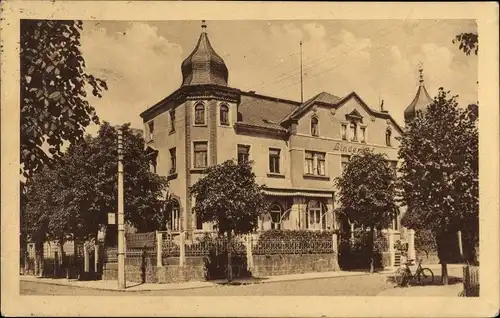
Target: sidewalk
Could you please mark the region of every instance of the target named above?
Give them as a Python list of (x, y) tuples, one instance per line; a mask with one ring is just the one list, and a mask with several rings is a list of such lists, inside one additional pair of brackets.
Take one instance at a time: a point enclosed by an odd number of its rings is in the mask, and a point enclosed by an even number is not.
[[(30, 276), (20, 276), (20, 281), (25, 281), (48, 284), (93, 289), (129, 292), (144, 291), (171, 290), (180, 290), (204, 288), (211, 287), (215, 287), (228, 284), (226, 280), (204, 281), (197, 281), (180, 283), (162, 284), (153, 284), (155, 283), (144, 284), (133, 282), (127, 282), (125, 291), (118, 289), (118, 285), (116, 280), (107, 280), (81, 281), (69, 279), (63, 279), (41, 278)], [(241, 279), (237, 279), (233, 280), (232, 285), (238, 285), (257, 284), (278, 282), (321, 279), (351, 276), (370, 275), (366, 272), (351, 272), (337, 271), (335, 272), (323, 272), (287, 275)]]

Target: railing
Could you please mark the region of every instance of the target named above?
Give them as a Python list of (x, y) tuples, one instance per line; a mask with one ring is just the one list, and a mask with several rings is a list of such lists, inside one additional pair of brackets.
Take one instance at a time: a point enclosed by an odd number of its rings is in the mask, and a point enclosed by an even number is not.
[(463, 267), (463, 275), (464, 295), (467, 297), (479, 297), (479, 289), (480, 285), (479, 280), (479, 267), (477, 266), (472, 266), (468, 265)]
[(272, 240), (261, 239), (252, 242), (252, 254), (257, 255), (280, 254), (310, 254), (333, 253), (333, 243), (332, 239), (321, 239), (305, 241), (299, 240)]
[(153, 247), (155, 246), (156, 238), (156, 233), (154, 232), (149, 232), (145, 233), (141, 233), (127, 234), (126, 237), (127, 244), (127, 248), (142, 248), (146, 246), (147, 247)]

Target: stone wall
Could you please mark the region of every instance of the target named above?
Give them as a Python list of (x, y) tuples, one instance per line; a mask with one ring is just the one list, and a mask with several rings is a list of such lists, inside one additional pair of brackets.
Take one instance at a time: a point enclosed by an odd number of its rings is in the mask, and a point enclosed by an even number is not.
[(339, 270), (336, 254), (287, 254), (281, 255), (277, 255), (253, 255), (254, 266), (250, 269), (254, 277), (274, 276), (279, 275), (296, 274), (312, 272), (323, 272)]
[[(173, 283), (191, 281), (200, 281), (204, 280), (204, 271), (203, 266), (186, 264), (183, 268), (176, 265), (168, 265), (157, 268), (156, 266), (148, 265), (144, 266), (130, 265), (125, 265), (126, 279), (128, 281), (139, 283)], [(102, 279), (105, 280), (117, 280), (118, 268), (118, 263), (108, 263), (104, 265)]]

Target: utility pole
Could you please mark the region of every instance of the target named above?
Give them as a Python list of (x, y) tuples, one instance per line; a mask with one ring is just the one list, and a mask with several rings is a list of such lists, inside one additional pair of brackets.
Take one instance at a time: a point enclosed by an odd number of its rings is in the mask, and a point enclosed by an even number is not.
[(301, 93), (301, 103), (303, 103), (303, 71), (302, 66), (303, 68), (302, 57), (302, 41), (300, 41), (300, 75)]
[(122, 130), (120, 127), (118, 130), (118, 223), (118, 289), (126, 289), (125, 270), (125, 249), (124, 216), (124, 200), (123, 177), (123, 139)]

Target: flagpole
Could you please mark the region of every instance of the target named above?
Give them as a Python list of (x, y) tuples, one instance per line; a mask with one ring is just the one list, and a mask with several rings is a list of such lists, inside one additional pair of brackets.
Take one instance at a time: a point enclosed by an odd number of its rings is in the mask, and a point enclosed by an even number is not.
[(301, 103), (303, 103), (303, 74), (302, 51), (302, 41), (300, 41), (300, 75), (301, 93)]

